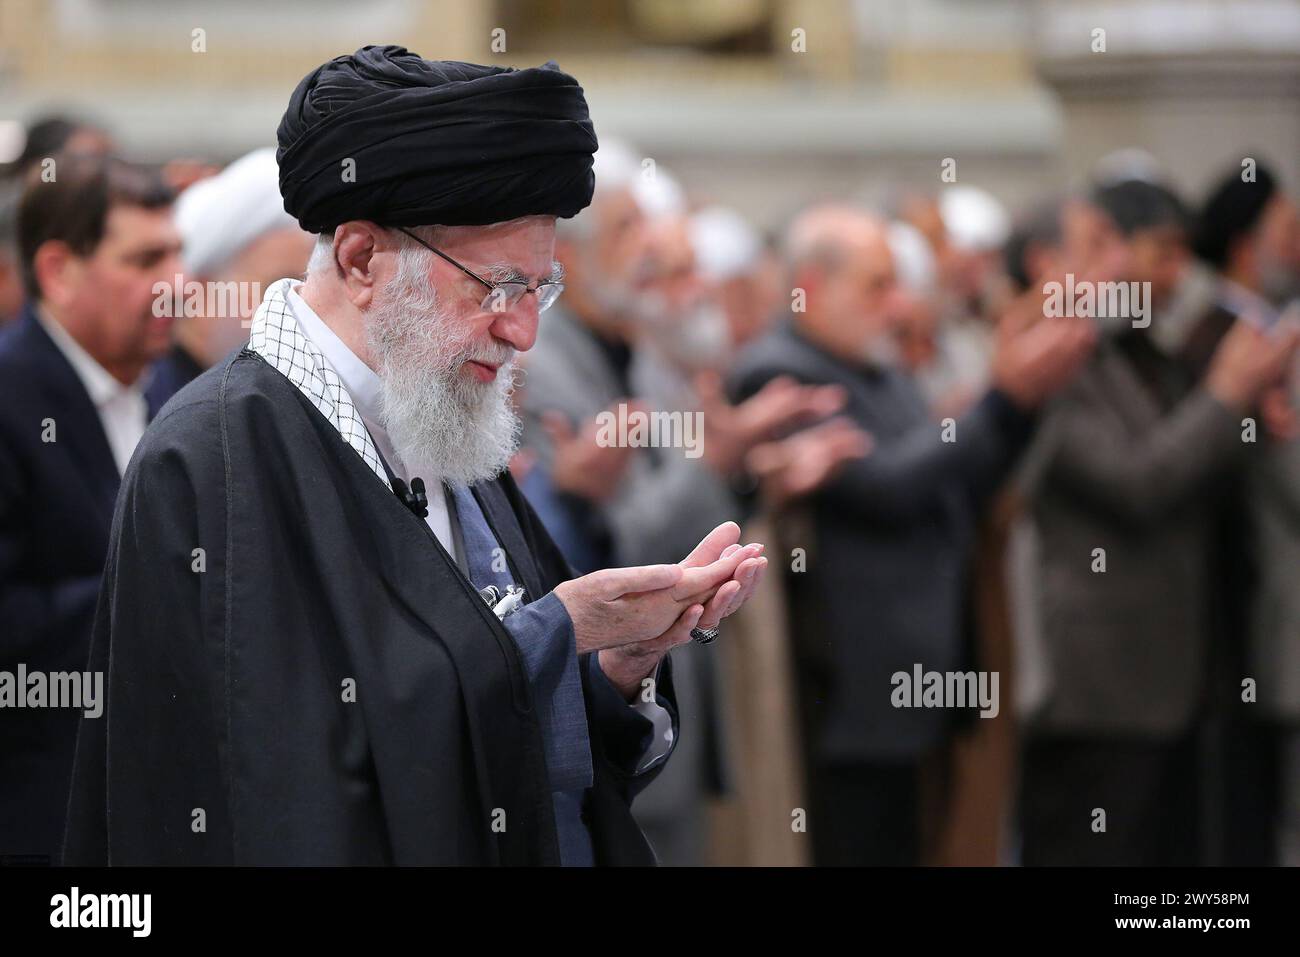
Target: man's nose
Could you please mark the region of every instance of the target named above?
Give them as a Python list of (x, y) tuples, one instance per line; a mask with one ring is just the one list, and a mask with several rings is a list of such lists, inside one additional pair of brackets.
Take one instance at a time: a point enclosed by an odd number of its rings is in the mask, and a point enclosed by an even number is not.
[(526, 352), (535, 344), (539, 320), (539, 314), (535, 293), (526, 293), (516, 304), (502, 311), (494, 321), (491, 327), (492, 334), (497, 338), (508, 343), (518, 352)]

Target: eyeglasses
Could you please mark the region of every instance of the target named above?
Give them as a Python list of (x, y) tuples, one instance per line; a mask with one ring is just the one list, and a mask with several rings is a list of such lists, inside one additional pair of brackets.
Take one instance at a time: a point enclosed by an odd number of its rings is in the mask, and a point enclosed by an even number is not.
[(486, 312), (503, 312), (519, 303), (526, 292), (536, 294), (539, 313), (544, 312), (555, 302), (564, 288), (563, 282), (547, 280), (530, 287), (526, 283), (518, 281), (494, 282), (485, 279), (406, 229), (394, 226), (395, 230), (404, 234), (483, 285), (488, 290), (479, 307)]

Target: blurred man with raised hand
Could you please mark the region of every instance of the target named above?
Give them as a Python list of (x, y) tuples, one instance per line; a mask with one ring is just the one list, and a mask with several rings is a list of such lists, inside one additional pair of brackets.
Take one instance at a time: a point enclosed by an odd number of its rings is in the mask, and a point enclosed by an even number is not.
[(988, 191), (969, 185), (950, 185), (943, 188), (937, 202), (942, 225), (941, 239), (935, 250), (938, 269), (940, 315), (937, 335), (939, 367), (953, 388), (976, 398), (989, 387), (996, 323), (1006, 304), (1006, 289), (1000, 265), (1000, 251), (1010, 232), (1010, 219), (1003, 205)]
[[(1186, 217), (1174, 193), (1150, 181), (1127, 181), (1097, 190), (1096, 203), (1112, 220), (1125, 248), (1118, 279), (1150, 284), (1150, 312), (1101, 316), (1107, 334), (1080, 377), (1061, 397), (1044, 426), (1038, 473), (1027, 484), (1040, 547), (1037, 561), (1046, 680), (1042, 698), (1028, 722), (1020, 807), (1025, 864), (1171, 865), (1201, 863), (1209, 819), (1203, 801), (1202, 731), (1213, 679), (1232, 673), (1219, 653), (1241, 633), (1230, 626), (1231, 580), (1239, 568), (1221, 535), (1233, 500), (1233, 482), (1252, 446), (1242, 442), (1243, 422), (1269, 384), (1276, 382), (1295, 347), (1294, 338), (1273, 341), (1243, 322), (1229, 327), (1204, 364), (1170, 352), (1158, 329), (1187, 259)], [(1107, 809), (1106, 834), (1094, 834), (1085, 824), (1096, 807)]]
[[(788, 429), (828, 417), (843, 407), (844, 397), (838, 387), (806, 387), (785, 378), (776, 379), (746, 401), (733, 402), (726, 394), (722, 377), (735, 358), (731, 327), (719, 289), (698, 268), (692, 225), (682, 205), (663, 200), (673, 195), (670, 180), (660, 168), (651, 190), (639, 179), (635, 192), (648, 217), (632, 286), (631, 313), (636, 346), (629, 375), (634, 392), (653, 409), (698, 413), (703, 439), (699, 462), (694, 464), (696, 496), (713, 489), (727, 509), (716, 514), (714, 521), (740, 515), (740, 502), (734, 493), (762, 489), (770, 502), (785, 501), (806, 489), (810, 480), (825, 479), (841, 455), (860, 454), (860, 443), (845, 441), (856, 430), (841, 420), (807, 432), (797, 449), (781, 451), (763, 447), (786, 442)], [(674, 767), (666, 772), (638, 807), (638, 817), (650, 836), (665, 849), (665, 859), (684, 865), (704, 862), (706, 798), (724, 794), (728, 786), (727, 753), (730, 749), (721, 721), (727, 694), (744, 692), (722, 687), (710, 649), (690, 648), (677, 660), (676, 685), (683, 709), (706, 716), (710, 735), (694, 750), (685, 745)], [(673, 463), (657, 469), (657, 477), (672, 474)], [(759, 475), (750, 470), (751, 460), (764, 471)], [(686, 534), (684, 524), (675, 533)]]
[[(661, 169), (653, 182), (641, 179), (635, 158), (624, 149), (596, 162), (596, 188), (591, 209), (560, 227), (556, 253), (565, 270), (566, 300), (542, 323), (536, 348), (527, 357), (524, 446), (537, 451), (541, 469), (549, 471), (554, 446), (545, 423), (557, 413), (565, 417), (573, 434), (591, 434), (590, 425), (600, 413), (643, 398), (649, 410), (695, 411), (691, 376), (700, 370), (724, 365), (729, 353), (726, 319), (705, 294), (695, 269), (688, 229), (669, 176)], [(738, 514), (731, 481), (746, 482), (743, 459), (747, 451), (788, 424), (833, 413), (843, 399), (832, 390), (807, 390), (782, 381), (765, 394), (764, 401), (733, 407), (715, 385), (704, 407), (703, 439), (695, 456), (682, 449), (638, 448), (615, 492), (596, 502), (595, 527), (610, 555), (620, 562), (654, 561), (695, 540), (718, 521)], [(560, 488), (560, 492), (581, 497), (582, 488)], [(605, 450), (611, 461), (619, 450)]]
[(869, 455), (848, 463), (809, 497), (813, 539), (807, 542), (808, 570), (788, 576), (810, 790), (809, 830), (816, 862), (826, 864), (913, 864), (921, 861), (920, 817), (922, 772), (941, 764), (955, 718), (953, 709), (900, 709), (891, 705), (891, 676), (898, 672), (959, 670), (969, 666), (963, 655), (962, 627), (968, 556), (978, 510), (1011, 466), (1032, 431), (1034, 408), (1068, 381), (1092, 345), (1088, 324), (1071, 320), (999, 329), (993, 360), (993, 387), (952, 427), (952, 441), (944, 441), (946, 426), (934, 422), (920, 388), (901, 367), (895, 336), (905, 303), (897, 285), (885, 222), (855, 208), (821, 205), (802, 214), (789, 229), (787, 252), (792, 286), (803, 293), (807, 305), (743, 355), (734, 374), (737, 394), (752, 395), (778, 375), (804, 383), (841, 386), (849, 397), (844, 415), (873, 438)]
[(739, 609), (762, 575), (761, 545), (740, 546), (737, 526), (724, 522), (675, 563), (573, 574), (507, 472), (519, 430), (510, 402), (515, 356), (533, 347), (540, 316), (562, 288), (553, 255), (556, 217), (573, 216), (590, 202), (595, 138), (581, 87), (552, 63), (527, 70), (423, 59), (398, 46), (369, 46), (324, 64), (301, 81), (280, 124), (278, 158), (285, 209), (318, 238), (304, 283), (286, 277), (271, 285), (253, 321), (249, 345), (190, 383), (150, 430), (122, 488), (92, 649), (92, 664), (106, 671), (111, 701), (103, 722), (82, 722), (65, 858), (85, 863), (438, 864), (635, 864), (655, 861), (628, 808), (663, 763), (678, 736), (666, 653)]
[[(611, 561), (637, 563), (668, 561), (719, 523), (740, 517), (731, 481), (744, 475), (744, 454), (788, 421), (833, 411), (841, 398), (779, 382), (763, 399), (736, 409), (716, 386), (709, 402), (698, 404), (691, 388), (692, 375), (727, 358), (726, 318), (704, 296), (695, 268), (680, 189), (667, 171), (657, 169), (653, 180), (642, 176), (639, 161), (624, 147), (595, 162), (596, 185), (592, 208), (560, 228), (556, 254), (565, 267), (566, 303), (546, 315), (536, 348), (527, 357), (524, 446), (537, 452), (539, 470), (551, 479), (565, 503), (564, 516), (598, 543), (582, 551), (605, 551)], [(637, 805), (638, 818), (666, 863), (700, 863), (705, 842), (702, 794), (722, 787), (721, 743), (709, 648), (691, 648), (678, 656), (674, 685), (686, 711), (698, 715), (701, 732), (684, 744), (673, 765)], [(597, 497), (563, 465), (574, 441), (595, 439), (590, 423), (603, 412), (623, 406), (652, 414), (673, 412), (683, 419), (700, 411), (704, 419), (694, 447), (638, 447), (625, 459), (626, 448), (586, 449), (585, 457), (622, 470), (615, 487)]]
[[(1253, 843), (1253, 851), (1234, 860), (1300, 864), (1300, 592), (1295, 588), (1296, 568), (1300, 560), (1300, 424), (1300, 377), (1294, 364), (1258, 397), (1258, 442), (1245, 450), (1250, 456), (1241, 490), (1251, 538), (1243, 543), (1255, 579), (1247, 608), (1233, 622), (1232, 639), (1246, 629), (1250, 637), (1242, 655), (1239, 641), (1232, 646), (1239, 669), (1258, 679), (1258, 705), (1246, 705), (1232, 742), (1234, 755), (1246, 752), (1253, 738), (1256, 773), (1248, 765), (1233, 767), (1239, 785), (1230, 808), (1230, 820), (1262, 823), (1238, 843)], [(1260, 163), (1250, 179), (1236, 167), (1215, 186), (1202, 211), (1198, 251), (1218, 277), (1214, 308), (1206, 312), (1189, 345), (1194, 362), (1199, 344), (1209, 342), (1228, 322), (1251, 324), (1269, 339), (1286, 338), (1300, 319), (1300, 213), (1270, 168)]]
[[(171, 284), (179, 267), (180, 241), (171, 222), (171, 193), (158, 176), (118, 160), (95, 156), (57, 156), (50, 167), (37, 164), (29, 174), (18, 212), (18, 250), (28, 303), (19, 319), (0, 334), (0, 620), (5, 622), (0, 671), (13, 675), (21, 664), (29, 674), (85, 670), (96, 598), (106, 556), (114, 503), (124, 471), (156, 407), (148, 402), (142, 382), (147, 366), (167, 350), (171, 320), (155, 314), (155, 283)], [(79, 711), (47, 707), (17, 710), (0, 709), (0, 854), (31, 854), (55, 861), (62, 833)]]
[[(302, 275), (312, 248), (312, 239), (283, 208), (278, 189), (278, 173), (274, 148), (263, 148), (239, 158), (217, 174), (200, 180), (180, 194), (175, 205), (175, 222), (183, 242), (183, 263), (186, 283), (175, 325), (175, 343), (170, 353), (154, 367), (150, 390), (155, 399), (166, 399), (248, 339), (248, 325), (265, 289), (278, 278)], [(191, 291), (202, 293), (201, 310), (190, 309)]]

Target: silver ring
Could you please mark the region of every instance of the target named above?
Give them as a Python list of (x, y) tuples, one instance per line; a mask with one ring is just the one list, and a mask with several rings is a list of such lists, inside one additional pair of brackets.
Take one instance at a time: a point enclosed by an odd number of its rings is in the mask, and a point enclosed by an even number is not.
[(712, 642), (717, 638), (720, 633), (718, 629), (706, 629), (694, 628), (691, 632), (691, 637), (694, 642), (701, 644), (707, 644)]

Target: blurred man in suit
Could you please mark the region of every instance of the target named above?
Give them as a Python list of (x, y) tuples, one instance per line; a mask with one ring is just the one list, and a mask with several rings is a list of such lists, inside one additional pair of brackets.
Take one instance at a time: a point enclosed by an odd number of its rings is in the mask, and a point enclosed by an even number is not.
[(959, 421), (934, 422), (918, 385), (901, 367), (893, 337), (905, 302), (896, 281), (886, 224), (861, 210), (827, 205), (805, 212), (791, 227), (786, 247), (793, 285), (807, 306), (741, 356), (735, 375), (736, 393), (750, 396), (779, 374), (803, 383), (841, 386), (849, 395), (844, 414), (873, 437), (870, 455), (850, 463), (809, 498), (813, 538), (806, 543), (807, 570), (788, 574), (810, 789), (808, 829), (818, 864), (916, 864), (921, 858), (920, 810), (922, 770), (940, 763), (957, 715), (951, 708), (898, 708), (891, 703), (895, 672), (964, 670), (963, 605), (977, 513), (1031, 434), (1034, 407), (1066, 382), (1090, 349), (1093, 334), (1084, 322), (1062, 320), (999, 329), (992, 366), (992, 386)]
[[(18, 246), (28, 304), (21, 317), (0, 335), (0, 618), (5, 624), (0, 670), (14, 675), (21, 664), (29, 674), (85, 670), (92, 617), (105, 558), (112, 511), (123, 472), (154, 411), (144, 395), (142, 373), (169, 347), (171, 319), (155, 314), (156, 282), (172, 283), (179, 266), (180, 241), (169, 216), (172, 195), (160, 178), (118, 160), (99, 157), (56, 157), (49, 181), (35, 168), (29, 175), (18, 213)], [(0, 710), (0, 854), (32, 855), (34, 860), (54, 860), (61, 840), (79, 711), (71, 707)]]
[(1062, 396), (1043, 428), (1041, 473), (1031, 485), (1032, 513), (1039, 535), (1039, 590), (1049, 687), (1030, 724), (1022, 784), (1021, 811), (1025, 864), (1173, 865), (1199, 862), (1197, 731), (1204, 716), (1215, 621), (1222, 621), (1223, 581), (1217, 563), (1219, 518), (1232, 475), (1243, 459), (1242, 424), (1265, 388), (1278, 377), (1294, 344), (1270, 340), (1248, 324), (1236, 323), (1215, 346), (1204, 373), (1157, 345), (1155, 332), (1187, 259), (1186, 216), (1178, 199), (1162, 185), (1131, 180), (1100, 189), (1093, 199), (1111, 218), (1125, 245), (1121, 280), (1150, 283), (1148, 322), (1133, 314), (1103, 316), (1106, 335), (1082, 375)]
[[(1235, 849), (1247, 844), (1247, 855), (1235, 855), (1230, 861), (1300, 863), (1300, 594), (1294, 586), (1300, 552), (1300, 438), (1296, 420), (1297, 377), (1293, 366), (1288, 377), (1265, 390), (1259, 400), (1261, 436), (1242, 481), (1242, 508), (1226, 531), (1250, 532), (1237, 561), (1252, 571), (1248, 604), (1239, 597), (1228, 646), (1236, 673), (1252, 675), (1259, 683), (1258, 705), (1241, 706), (1238, 694), (1226, 699), (1237, 719), (1228, 729), (1231, 766), (1228, 845)], [(1284, 313), (1300, 314), (1300, 213), (1271, 170), (1261, 163), (1250, 178), (1234, 168), (1212, 189), (1201, 215), (1197, 250), (1216, 274), (1214, 306), (1205, 313), (1192, 344), (1204, 342), (1230, 322), (1243, 321), (1285, 336)], [(1244, 630), (1251, 636), (1244, 645), (1238, 638)]]

